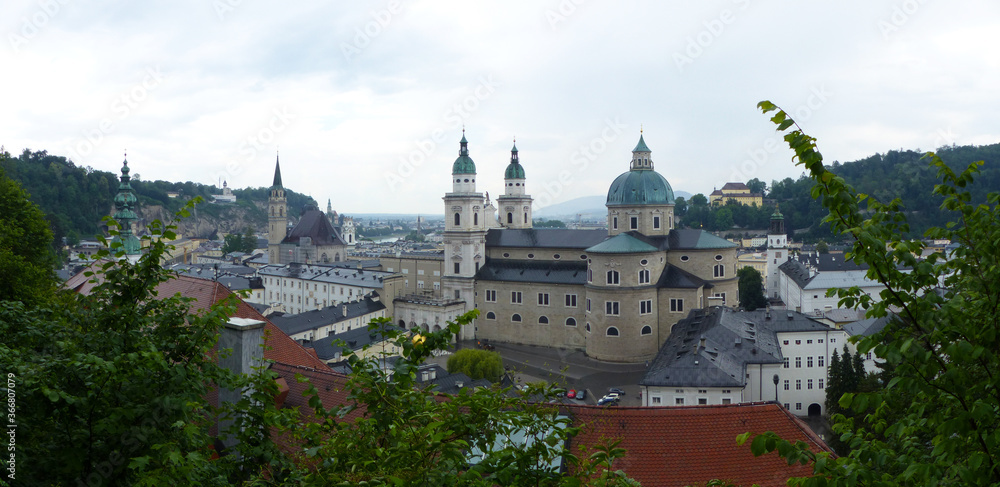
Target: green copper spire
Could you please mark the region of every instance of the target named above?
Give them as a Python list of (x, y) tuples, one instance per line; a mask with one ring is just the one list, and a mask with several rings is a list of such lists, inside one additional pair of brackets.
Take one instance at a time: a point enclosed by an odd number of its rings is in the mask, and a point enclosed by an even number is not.
[(511, 150), (511, 157), (510, 162), (505, 171), (505, 179), (525, 179), (525, 173), (522, 165), (519, 164), (518, 150), (516, 147), (516, 139)]
[(282, 187), (282, 181), (281, 179), (279, 157), (280, 156), (276, 155), (276, 163), (274, 177), (272, 187)]
[(638, 142), (636, 147), (634, 148), (632, 152), (651, 152), (651, 150), (647, 147), (642, 134), (640, 134), (640, 138)]
[(134, 210), (137, 199), (130, 184), (130, 177), (126, 159), (123, 163), (118, 194), (114, 198), (116, 210), (114, 218), (120, 225), (119, 235), (114, 238), (112, 242), (121, 242), (123, 250), (127, 256), (136, 256), (141, 254), (141, 243), (132, 231), (132, 225), (138, 218)]
[(459, 156), (455, 161), (453, 165), (453, 175), (464, 174), (476, 174), (476, 169), (475, 164), (469, 156), (468, 143), (465, 137), (464, 130), (463, 128), (463, 135), (460, 141), (460, 151)]

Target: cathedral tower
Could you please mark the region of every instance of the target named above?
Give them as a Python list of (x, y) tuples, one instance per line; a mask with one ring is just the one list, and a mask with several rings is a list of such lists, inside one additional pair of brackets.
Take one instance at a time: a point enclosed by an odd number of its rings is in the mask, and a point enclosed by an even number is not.
[[(445, 296), (451, 298), (466, 301), (466, 309), (471, 309), (474, 298), (474, 278), (480, 267), (485, 261), (485, 238), (487, 227), (484, 209), (484, 195), (476, 191), (476, 167), (469, 155), (468, 144), (463, 131), (459, 155), (453, 165), (452, 177), (453, 191), (444, 196), (446, 223), (443, 239), (445, 264), (441, 281)], [(473, 330), (463, 330), (459, 339), (472, 338)]]
[(668, 235), (674, 227), (674, 194), (670, 185), (664, 177), (654, 170), (651, 153), (641, 134), (637, 146), (633, 149), (630, 170), (617, 177), (610, 187), (607, 198), (609, 237), (628, 231), (637, 231), (648, 236)]
[(137, 262), (141, 254), (141, 241), (134, 235), (133, 225), (138, 218), (134, 210), (137, 199), (130, 184), (130, 170), (127, 165), (127, 158), (123, 163), (118, 194), (114, 197), (115, 208), (114, 219), (120, 224), (119, 233), (112, 241), (121, 243), (121, 248), (111, 250), (113, 255), (124, 251), (124, 257), (131, 262)]
[(277, 156), (274, 177), (269, 196), (268, 205), (268, 251), (269, 263), (275, 264), (279, 262), (279, 251), (280, 245), (286, 236), (288, 220), (287, 213), (287, 202), (285, 193), (281, 179), (279, 158)]
[(532, 198), (526, 194), (525, 181), (525, 172), (519, 161), (518, 150), (515, 143), (511, 150), (511, 158), (505, 172), (505, 193), (497, 198), (501, 216), (501, 225), (507, 228), (516, 229), (532, 228), (532, 216), (531, 212)]

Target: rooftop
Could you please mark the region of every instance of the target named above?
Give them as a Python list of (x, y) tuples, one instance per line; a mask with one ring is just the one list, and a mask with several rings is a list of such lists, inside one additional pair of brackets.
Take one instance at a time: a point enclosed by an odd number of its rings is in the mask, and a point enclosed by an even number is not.
[(358, 301), (341, 303), (337, 305), (291, 315), (272, 316), (271, 321), (283, 331), (290, 336), (320, 327), (363, 316), (386, 309), (384, 303), (367, 296)]

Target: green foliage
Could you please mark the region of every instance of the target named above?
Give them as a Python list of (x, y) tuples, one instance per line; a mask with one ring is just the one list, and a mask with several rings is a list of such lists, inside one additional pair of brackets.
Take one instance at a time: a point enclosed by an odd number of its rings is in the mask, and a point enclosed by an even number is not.
[(828, 254), (829, 252), (829, 246), (824, 240), (820, 240), (815, 246), (816, 251), (820, 254)]
[(767, 299), (764, 294), (763, 289), (763, 281), (760, 272), (751, 267), (747, 266), (737, 270), (738, 280), (738, 289), (740, 306), (748, 311), (752, 311), (767, 306)]
[[(846, 418), (853, 418), (857, 416), (852, 409), (841, 407), (840, 401), (844, 394), (855, 394), (862, 391), (861, 387), (867, 376), (861, 354), (852, 354), (845, 343), (842, 356), (836, 349), (832, 355), (828, 370), (828, 378), (826, 386), (826, 412), (828, 416), (842, 415)], [(850, 452), (849, 445), (841, 442), (839, 437), (834, 436), (828, 443), (838, 453), (845, 455)]]
[[(750, 447), (755, 454), (777, 451), (790, 462), (812, 463), (815, 476), (791, 481), (789, 485), (983, 485), (1000, 483), (1000, 375), (1000, 271), (1000, 193), (990, 192), (978, 203), (970, 188), (982, 163), (972, 163), (959, 174), (932, 152), (926, 155), (940, 182), (932, 188), (941, 211), (955, 219), (943, 228), (929, 228), (925, 237), (950, 240), (961, 245), (950, 254), (934, 253), (918, 261), (924, 249), (921, 241), (905, 237), (911, 229), (899, 197), (886, 203), (869, 193), (858, 193), (824, 166), (814, 138), (803, 133), (785, 113), (768, 101), (758, 105), (766, 113), (775, 112), (771, 119), (795, 153), (796, 163), (805, 167), (814, 182), (811, 192), (830, 213), (824, 220), (834, 232), (848, 234), (856, 241), (847, 258), (870, 265), (867, 276), (885, 285), (878, 303), (857, 288), (837, 290), (841, 306), (865, 308), (869, 317), (884, 317), (890, 308), (900, 310), (882, 332), (857, 340), (859, 353), (873, 352), (884, 361), (893, 376), (883, 390), (842, 395), (839, 405), (868, 415), (852, 419), (836, 415), (834, 429), (851, 449), (850, 455), (837, 458), (811, 452), (802, 444), (791, 444), (771, 433), (756, 436)], [(883, 182), (890, 180), (884, 173), (876, 180)]]
[(749, 189), (751, 193), (759, 193), (766, 196), (767, 188), (767, 184), (763, 181), (757, 178), (753, 178), (745, 183)]
[(257, 238), (252, 228), (247, 227), (243, 234), (235, 233), (229, 234), (224, 237), (224, 243), (222, 249), (223, 254), (227, 254), (231, 252), (242, 252), (248, 254), (252, 253), (257, 247)]
[(28, 195), (17, 183), (6, 177), (4, 170), (0, 167), (0, 277), (0, 301), (18, 301), (30, 304), (42, 302), (50, 298), (55, 288), (53, 272), (55, 261), (51, 246), (53, 236), (39, 208), (30, 201)]
[(423, 242), (427, 239), (424, 234), (415, 230), (414, 230), (407, 234), (404, 238), (405, 241), (416, 242)]
[(504, 371), (503, 366), (502, 359), (499, 353), (475, 349), (463, 349), (457, 351), (450, 356), (447, 361), (447, 369), (449, 373), (464, 373), (474, 380), (482, 379), (486, 379), (494, 383), (499, 381)]
[(692, 196), (690, 202), (691, 206), (706, 206), (708, 203), (708, 199), (704, 194), (699, 193)]

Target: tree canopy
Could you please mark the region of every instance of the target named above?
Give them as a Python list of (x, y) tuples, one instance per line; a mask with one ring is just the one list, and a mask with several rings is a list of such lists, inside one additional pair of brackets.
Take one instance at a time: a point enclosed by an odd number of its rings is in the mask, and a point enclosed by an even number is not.
[[(55, 289), (54, 278), (54, 270), (55, 260), (51, 245), (53, 236), (41, 210), (29, 200), (29, 196), (17, 183), (6, 176), (4, 170), (0, 167), (0, 277), (0, 301), (17, 301), (29, 303), (35, 303), (46, 300)], [(0, 159), (5, 156), (0, 152)]]
[(457, 351), (450, 356), (447, 361), (447, 370), (451, 373), (464, 373), (474, 380), (481, 379), (486, 379), (492, 382), (498, 382), (504, 372), (502, 359), (499, 353), (484, 350), (470, 349), (463, 349)]
[(767, 299), (764, 294), (763, 289), (763, 279), (759, 271), (751, 267), (747, 266), (737, 270), (739, 299), (740, 306), (748, 311), (752, 311), (767, 306)]
[[(768, 101), (758, 105), (771, 119), (795, 154), (796, 164), (804, 166), (813, 182), (813, 191), (829, 214), (823, 221), (836, 233), (848, 234), (856, 241), (847, 258), (868, 265), (867, 277), (886, 285), (877, 300), (856, 288), (835, 290), (842, 307), (861, 306), (869, 317), (886, 317), (889, 308), (898, 310), (881, 332), (855, 339), (859, 353), (875, 352), (892, 376), (882, 390), (842, 395), (837, 403), (856, 412), (870, 411), (862, 417), (834, 416), (834, 428), (851, 453), (837, 458), (811, 452), (768, 433), (756, 436), (750, 446), (757, 455), (774, 450), (791, 461), (812, 462), (815, 475), (791, 482), (796, 485), (983, 485), (1000, 483), (1000, 374), (1000, 252), (1000, 193), (993, 191), (977, 197), (973, 184), (983, 162), (973, 162), (958, 173), (937, 154), (927, 153), (929, 168), (913, 168), (913, 174), (936, 173), (939, 183), (924, 188), (924, 198), (953, 219), (947, 226), (926, 229), (924, 236), (958, 244), (953, 250), (925, 254), (923, 242), (909, 237), (911, 227), (901, 201), (893, 192), (860, 193), (824, 166), (814, 138), (805, 134), (786, 113)], [(881, 173), (874, 181), (891, 185), (892, 179)]]

